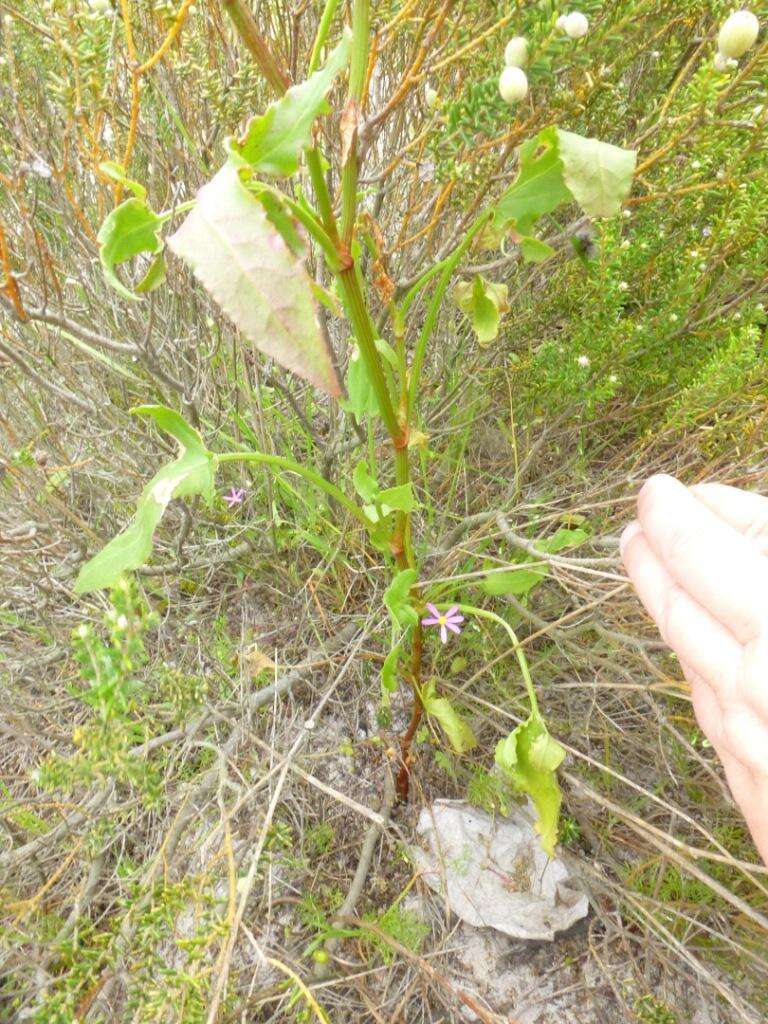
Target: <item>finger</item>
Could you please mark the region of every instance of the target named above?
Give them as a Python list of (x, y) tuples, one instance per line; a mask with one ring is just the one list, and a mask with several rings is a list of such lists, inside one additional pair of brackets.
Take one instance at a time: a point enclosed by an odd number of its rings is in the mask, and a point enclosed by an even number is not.
[(763, 554), (768, 554), (768, 498), (756, 493), (717, 483), (694, 484), (690, 489), (697, 499), (707, 506), (719, 517), (756, 543)]
[(653, 476), (643, 487), (638, 498), (639, 520), (648, 542), (672, 578), (701, 606), (732, 632), (742, 644), (760, 635), (766, 624), (768, 596), (768, 560), (756, 556), (755, 546), (722, 520), (678, 481), (666, 475)]
[(651, 547), (641, 528), (633, 523), (622, 536), (622, 552), (624, 563), (643, 604), (656, 623), (664, 639), (674, 650), (682, 663), (687, 665), (714, 689), (719, 700), (723, 702), (732, 700), (735, 694), (735, 677), (743, 652), (733, 635), (676, 583)]

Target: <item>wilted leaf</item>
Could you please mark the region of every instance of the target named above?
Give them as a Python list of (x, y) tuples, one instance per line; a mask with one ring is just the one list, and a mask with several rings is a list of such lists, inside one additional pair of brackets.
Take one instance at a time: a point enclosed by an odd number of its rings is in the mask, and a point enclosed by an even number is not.
[(437, 696), (435, 683), (431, 680), (422, 688), (421, 697), (424, 710), (438, 721), (456, 752), (462, 754), (473, 748), (477, 743), (474, 733), (469, 725), (459, 714), (447, 698)]
[(163, 244), (158, 234), (159, 229), (164, 221), (151, 210), (144, 198), (133, 197), (123, 202), (110, 213), (101, 226), (97, 238), (100, 248), (100, 257), (106, 281), (126, 299), (137, 299), (136, 294), (130, 290), (120, 281), (115, 272), (115, 267), (142, 253), (155, 254), (162, 249)]
[(418, 614), (410, 603), (410, 591), (417, 578), (417, 572), (413, 569), (404, 569), (397, 573), (384, 595), (384, 602), (390, 613), (396, 627), (403, 628), (414, 625), (418, 622)]
[(508, 310), (507, 297), (508, 289), (506, 285), (489, 282), (478, 273), (471, 282), (458, 282), (454, 289), (454, 300), (459, 307), (470, 319), (480, 345), (487, 344), (498, 336), (500, 314)]
[(171, 499), (201, 494), (208, 503), (212, 500), (215, 474), (214, 456), (204, 448), (200, 434), (186, 423), (180, 415), (173, 410), (160, 406), (138, 407), (135, 412), (151, 416), (162, 429), (174, 436), (179, 443), (180, 453), (176, 460), (162, 468), (145, 487), (137, 504), (136, 512), (130, 524), (82, 567), (75, 584), (75, 592), (80, 594), (111, 586), (126, 572), (138, 568), (146, 562), (152, 550), (154, 531)]
[(331, 357), (317, 321), (310, 283), (302, 261), (288, 247), (269, 219), (262, 204), (244, 186), (234, 165), (228, 163), (198, 193), (197, 204), (179, 229), (168, 241), (169, 247), (189, 264), (200, 281), (241, 331), (261, 350), (286, 368), (335, 397), (341, 392)]
[(585, 212), (592, 217), (609, 217), (618, 213), (622, 202), (629, 193), (636, 164), (637, 155), (635, 151), (627, 150), (601, 141), (558, 129), (557, 134), (559, 152), (563, 168), (563, 179), (569, 190)]
[(255, 643), (243, 651), (242, 658), (243, 663), (249, 674), (253, 678), (257, 677), (261, 672), (266, 671), (274, 672), (277, 667), (274, 661), (259, 648), (258, 644)]
[(302, 151), (312, 144), (311, 130), (314, 119), (330, 110), (326, 97), (339, 73), (346, 67), (351, 47), (351, 34), (347, 31), (340, 42), (329, 56), (324, 66), (302, 83), (292, 87), (263, 114), (252, 119), (241, 142), (230, 141), (231, 149), (261, 173), (276, 176), (289, 176), (297, 171)]
[(538, 713), (534, 712), (531, 716), (497, 744), (495, 756), (496, 762), (506, 773), (515, 787), (530, 796), (535, 806), (539, 817), (536, 827), (541, 837), (542, 848), (552, 857), (557, 840), (559, 812), (562, 801), (562, 795), (555, 773), (565, 756), (565, 750), (549, 734), (543, 721)]

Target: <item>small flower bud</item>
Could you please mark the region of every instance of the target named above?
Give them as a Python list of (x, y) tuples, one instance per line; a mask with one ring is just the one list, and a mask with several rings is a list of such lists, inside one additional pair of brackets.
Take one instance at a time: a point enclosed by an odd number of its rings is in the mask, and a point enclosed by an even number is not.
[(572, 39), (577, 39), (581, 38), (587, 34), (589, 27), (589, 23), (587, 17), (582, 13), (578, 11), (574, 11), (567, 15), (564, 26), (565, 33)]
[(425, 89), (425, 99), (427, 107), (431, 110), (435, 109), (439, 102), (439, 96), (436, 90), (428, 84)]
[(738, 63), (735, 59), (727, 57), (722, 53), (718, 51), (715, 56), (713, 63), (717, 72), (724, 73), (738, 66)]
[(729, 58), (740, 58), (756, 41), (759, 31), (759, 22), (757, 18), (752, 12), (745, 10), (738, 10), (730, 15), (723, 24), (718, 35), (718, 49), (723, 56)]
[(499, 91), (502, 98), (507, 104), (511, 105), (525, 98), (528, 92), (528, 82), (526, 74), (521, 68), (513, 66), (507, 66), (502, 70), (499, 80)]
[(88, 0), (88, 5), (91, 11), (96, 14), (103, 14), (111, 10), (110, 0)]
[(568, 17), (567, 15), (560, 15), (556, 22), (556, 28), (564, 33), (566, 32), (566, 25)]
[(511, 39), (507, 44), (504, 53), (505, 66), (524, 68), (528, 61), (528, 43), (525, 37), (519, 36)]

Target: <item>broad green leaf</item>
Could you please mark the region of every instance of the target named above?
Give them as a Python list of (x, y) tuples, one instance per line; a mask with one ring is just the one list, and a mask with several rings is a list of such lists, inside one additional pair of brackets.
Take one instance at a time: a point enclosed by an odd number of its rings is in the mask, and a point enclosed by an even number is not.
[(558, 129), (557, 134), (559, 153), (563, 168), (563, 179), (567, 187), (585, 212), (591, 217), (609, 217), (618, 213), (622, 203), (629, 193), (636, 164), (637, 155), (635, 151), (627, 150), (595, 139), (585, 138), (576, 134)]
[(382, 507), (382, 511), (386, 514), (392, 511), (399, 511), (407, 513), (413, 511), (417, 506), (411, 483), (407, 483), (401, 485), (385, 489), (380, 492), (377, 499)]
[(336, 398), (341, 392), (331, 356), (318, 324), (309, 279), (303, 264), (288, 247), (280, 233), (275, 229), (261, 203), (243, 185), (236, 167), (228, 162), (198, 194), (197, 204), (179, 229), (168, 241), (169, 247), (189, 264), (200, 281), (240, 330), (263, 352), (289, 370)]
[(474, 733), (469, 725), (459, 714), (447, 698), (437, 696), (435, 682), (431, 680), (421, 689), (421, 697), (424, 710), (438, 721), (456, 752), (462, 754), (473, 748), (477, 743)]
[(109, 284), (126, 299), (137, 299), (136, 295), (120, 281), (115, 272), (115, 267), (142, 253), (155, 254), (162, 249), (163, 244), (158, 234), (162, 219), (154, 213), (143, 198), (133, 197), (123, 202), (110, 213), (101, 226), (97, 238), (100, 248), (100, 258), (105, 276)]
[(487, 594), (496, 596), (506, 594), (511, 594), (515, 596), (526, 596), (544, 579), (548, 572), (547, 566), (542, 566), (541, 568), (533, 569), (522, 568), (496, 573), (491, 573), (482, 580), (482, 588)]
[(316, 118), (330, 110), (326, 97), (338, 76), (347, 65), (351, 48), (351, 34), (347, 30), (342, 39), (329, 56), (324, 66), (302, 83), (292, 87), (263, 114), (252, 119), (242, 141), (230, 141), (230, 148), (262, 174), (284, 177), (289, 176), (298, 170), (301, 153), (312, 144), (311, 129)]
[(530, 236), (520, 236), (519, 244), (521, 252), (525, 260), (529, 262), (541, 262), (547, 259), (554, 254), (555, 250), (545, 242)]
[(538, 813), (537, 831), (540, 833), (542, 848), (553, 857), (558, 833), (558, 822), (562, 796), (555, 773), (565, 756), (565, 751), (549, 734), (539, 713), (534, 713), (496, 745), (495, 761), (506, 773), (515, 787), (530, 796)]
[(384, 595), (384, 602), (389, 611), (395, 626), (399, 628), (405, 628), (412, 625), (416, 625), (418, 621), (418, 614), (410, 603), (410, 591), (417, 578), (417, 573), (415, 569), (404, 569), (396, 574)]
[(571, 200), (571, 195), (563, 179), (562, 166), (559, 156), (557, 131), (554, 126), (549, 126), (522, 145), (519, 152), (519, 169), (517, 179), (502, 196), (495, 208), (493, 222), (496, 231), (513, 227), (519, 236), (530, 236), (537, 220), (542, 216), (555, 210), (560, 204)]
[(145, 487), (137, 504), (136, 513), (130, 524), (82, 567), (75, 584), (75, 592), (81, 594), (111, 586), (126, 572), (138, 568), (146, 562), (151, 554), (154, 533), (171, 499), (201, 494), (208, 503), (212, 500), (215, 474), (215, 458), (204, 447), (199, 433), (186, 423), (180, 415), (173, 410), (160, 406), (145, 406), (133, 410), (138, 413), (151, 416), (162, 429), (176, 438), (180, 447), (179, 457), (160, 470)]
[(498, 284), (488, 281), (478, 274), (474, 278), (472, 282), (460, 282), (455, 286), (453, 296), (457, 305), (470, 319), (479, 343), (483, 345), (490, 343), (498, 334), (500, 315), (508, 309), (507, 298), (508, 289), (506, 285)]
[(355, 489), (359, 496), (365, 501), (369, 503), (374, 502), (377, 498), (379, 494), (379, 486), (376, 480), (370, 473), (367, 463), (361, 460), (356, 466), (353, 472), (352, 479)]
[(535, 547), (539, 550), (546, 553), (553, 554), (566, 549), (578, 546), (586, 541), (590, 535), (584, 528), (560, 528), (550, 537), (535, 541)]

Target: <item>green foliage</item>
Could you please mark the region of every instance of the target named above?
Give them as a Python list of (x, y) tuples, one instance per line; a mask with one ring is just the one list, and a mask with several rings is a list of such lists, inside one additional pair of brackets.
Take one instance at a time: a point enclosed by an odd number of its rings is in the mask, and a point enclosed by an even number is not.
[(584, 138), (574, 133), (557, 129), (558, 152), (562, 165), (563, 181), (570, 192), (585, 212), (592, 217), (611, 217), (618, 213), (622, 202), (629, 194), (636, 165), (637, 153), (594, 139)]
[(488, 344), (498, 336), (500, 315), (508, 309), (507, 299), (508, 289), (506, 285), (489, 282), (478, 273), (471, 282), (458, 282), (454, 288), (453, 297), (458, 306), (470, 319), (479, 344), (484, 345)]
[(384, 603), (388, 610), (395, 628), (402, 629), (415, 625), (418, 621), (418, 614), (410, 602), (411, 589), (417, 578), (417, 571), (411, 568), (402, 570), (396, 574), (384, 594)]
[(141, 494), (132, 523), (81, 568), (74, 589), (79, 594), (111, 586), (126, 572), (138, 568), (146, 562), (152, 550), (154, 532), (172, 498), (201, 495), (208, 503), (212, 502), (215, 473), (214, 456), (204, 448), (200, 435), (172, 410), (161, 406), (144, 406), (135, 408), (136, 413), (151, 416), (163, 430), (172, 435), (179, 442), (180, 453), (176, 460), (162, 468), (152, 479)]
[(470, 726), (461, 716), (447, 698), (438, 696), (434, 680), (430, 680), (421, 688), (421, 698), (424, 709), (427, 714), (437, 720), (447, 737), (453, 749), (461, 755), (476, 746), (477, 740)]
[[(366, 914), (365, 919), (374, 922), (389, 937), (416, 955), (420, 952), (424, 939), (429, 933), (429, 927), (415, 911), (404, 908), (397, 902), (391, 906), (380, 916)], [(385, 939), (369, 931), (363, 931), (364, 943), (373, 951), (378, 954), (384, 963), (391, 964), (397, 955)]]
[(139, 674), (147, 659), (144, 641), (146, 633), (157, 621), (139, 600), (134, 586), (124, 579), (110, 593), (110, 606), (103, 621), (105, 637), (100, 637), (91, 626), (85, 623), (75, 629), (72, 637), (73, 653), (79, 668), (80, 680), (71, 690), (81, 703), (91, 709), (91, 716), (73, 730), (72, 739), (77, 751), (68, 758), (55, 753), (40, 765), (37, 782), (44, 788), (71, 791), (78, 785), (98, 780), (102, 783), (115, 782), (135, 788), (150, 802), (157, 799), (160, 791), (160, 780), (156, 769), (143, 758), (132, 753), (130, 749), (147, 739), (139, 712), (138, 698), (144, 689)]
[(255, 168), (258, 173), (283, 177), (290, 176), (298, 170), (300, 157), (303, 150), (311, 145), (311, 129), (316, 118), (330, 111), (326, 98), (337, 77), (348, 63), (351, 46), (351, 33), (345, 32), (341, 41), (329, 56), (324, 66), (300, 84), (292, 87), (262, 115), (257, 116), (251, 121), (241, 142), (230, 141), (231, 149)]
[(562, 796), (555, 773), (565, 756), (565, 751), (549, 734), (539, 713), (535, 710), (527, 720), (519, 725), (504, 739), (497, 744), (495, 758), (498, 765), (508, 776), (516, 788), (530, 796), (538, 813), (536, 828), (541, 837), (542, 848), (553, 857), (557, 838), (557, 828)]
[(169, 248), (188, 263), (203, 285), (239, 329), (262, 351), (290, 370), (333, 396), (341, 394), (332, 359), (318, 325), (310, 282), (302, 261), (286, 244), (282, 235), (276, 230), (263, 205), (244, 185), (240, 173), (232, 163), (228, 163), (198, 193), (196, 206), (175, 234), (168, 239)]
[[(113, 210), (103, 223), (98, 233), (99, 253), (106, 280), (123, 298), (136, 299), (135, 293), (126, 288), (115, 273), (115, 267), (143, 253), (156, 254), (162, 249), (163, 243), (158, 233), (163, 221), (149, 206), (144, 198), (134, 197), (126, 200)], [(147, 278), (137, 287), (146, 291), (155, 283), (158, 275), (157, 264), (153, 263), (149, 272), (152, 276), (148, 285)]]

